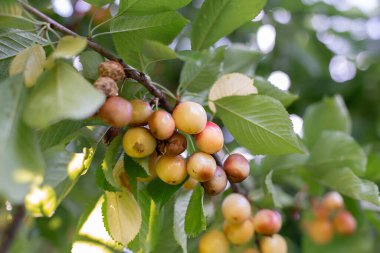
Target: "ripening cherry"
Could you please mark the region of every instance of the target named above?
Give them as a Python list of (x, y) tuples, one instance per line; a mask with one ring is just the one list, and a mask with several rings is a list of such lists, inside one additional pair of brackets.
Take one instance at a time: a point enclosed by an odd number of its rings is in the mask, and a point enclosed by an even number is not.
[(148, 156), (154, 152), (157, 144), (155, 139), (152, 135), (146, 128), (140, 127), (132, 128), (127, 130), (123, 137), (123, 147), (127, 155), (137, 158), (142, 158)]
[(132, 112), (132, 118), (130, 124), (130, 125), (135, 126), (143, 126), (147, 124), (149, 119), (153, 112), (152, 108), (149, 103), (143, 100), (139, 99), (135, 99), (130, 101), (131, 104), (133, 109)]
[(244, 253), (260, 253), (257, 249), (253, 248), (248, 248), (244, 250)]
[(278, 234), (275, 234), (271, 236), (266, 236), (261, 239), (260, 242), (260, 248), (262, 253), (287, 253), (287, 245), (286, 241), (282, 236)]
[(231, 182), (236, 183), (241, 182), (249, 176), (250, 170), (250, 166), (248, 161), (243, 155), (236, 153), (228, 156), (224, 163), (223, 167), (227, 175), (227, 177)]
[(207, 232), (200, 238), (199, 245), (199, 253), (228, 253), (229, 251), (229, 245), (227, 240), (225, 236), (221, 231), (216, 230), (212, 230), (208, 232)]
[(254, 234), (254, 227), (253, 220), (249, 218), (247, 219), (241, 223), (233, 223), (225, 222), (224, 225), (224, 233), (226, 236), (229, 242), (236, 245), (241, 245), (246, 243), (252, 239)]
[(216, 170), (212, 179), (208, 181), (201, 183), (205, 191), (205, 193), (211, 196), (214, 196), (222, 192), (223, 192), (226, 187), (227, 183), (227, 178), (226, 174), (222, 168), (218, 166), (217, 166)]
[(186, 190), (189, 191), (194, 189), (198, 183), (199, 182), (191, 177), (189, 177), (185, 182), (182, 187)]
[(187, 170), (189, 175), (193, 178), (200, 182), (203, 182), (208, 181), (212, 179), (215, 173), (216, 169), (216, 164), (215, 160), (211, 155), (201, 152), (195, 152), (188, 158), (187, 165)]
[(243, 195), (237, 193), (233, 193), (231, 194), (230, 194), (223, 200), (222, 205), (222, 213), (226, 221), (230, 223), (240, 223), (251, 217), (251, 206), (249, 202)]
[(171, 137), (173, 134), (175, 130), (175, 123), (173, 118), (171, 114), (164, 110), (156, 110), (150, 117), (148, 121), (149, 128), (152, 134), (159, 140), (165, 140)]
[(120, 128), (123, 127), (127, 126), (130, 122), (132, 118), (132, 106), (130, 102), (123, 98), (117, 96), (113, 96), (108, 98), (99, 110), (98, 114), (101, 119), (107, 124), (111, 126)]
[(344, 201), (342, 195), (337, 192), (333, 191), (328, 193), (324, 196), (324, 197), (322, 201), (322, 205), (331, 211), (342, 209), (344, 205)]
[(183, 182), (186, 178), (187, 177), (186, 164), (185, 159), (180, 156), (171, 157), (167, 156), (161, 156), (157, 162), (156, 167), (156, 171), (159, 178), (163, 181), (169, 184), (173, 185), (177, 185)]
[(164, 155), (169, 156), (176, 156), (182, 153), (186, 150), (187, 146), (187, 141), (185, 137), (181, 134), (178, 132), (174, 132), (174, 133), (169, 139), (159, 142), (159, 143), (157, 147), (159, 152)]
[(343, 210), (338, 213), (333, 220), (333, 226), (336, 232), (341, 235), (350, 235), (354, 233), (356, 229), (357, 224), (355, 219), (350, 212)]
[(201, 132), (205, 128), (207, 121), (207, 116), (206, 112), (203, 107), (199, 104), (191, 101), (187, 101), (181, 103), (176, 106), (173, 112), (173, 117), (175, 122), (175, 126), (180, 130), (188, 134), (197, 134)]
[(312, 241), (313, 241), (317, 244), (324, 245), (328, 243), (332, 240), (333, 236), (333, 227), (331, 223), (328, 219), (316, 219), (312, 221), (307, 225), (307, 230), (308, 234)]
[(255, 214), (254, 219), (255, 231), (258, 233), (266, 235), (271, 235), (277, 233), (278, 233), (281, 228), (282, 224), (282, 220), (281, 216), (278, 212), (266, 209), (261, 209), (263, 210), (260, 210)]
[(212, 122), (207, 122), (206, 126), (203, 130), (203, 131), (196, 135), (195, 136), (195, 141), (196, 145), (200, 151), (210, 154), (216, 153), (222, 149), (224, 142), (223, 134), (222, 131), (218, 125)]

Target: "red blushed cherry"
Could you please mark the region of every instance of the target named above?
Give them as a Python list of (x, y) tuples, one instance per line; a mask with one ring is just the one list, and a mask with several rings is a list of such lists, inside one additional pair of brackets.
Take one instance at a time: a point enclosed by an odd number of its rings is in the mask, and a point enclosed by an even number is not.
[(333, 226), (337, 234), (346, 235), (350, 235), (354, 233), (356, 229), (357, 226), (355, 218), (354, 218), (350, 212), (343, 210), (345, 211), (340, 211), (336, 216), (333, 221)]
[(195, 138), (195, 142), (199, 150), (206, 153), (211, 154), (215, 153), (221, 150), (223, 146), (224, 142), (224, 140), (222, 131), (218, 125), (212, 122), (207, 122), (206, 126), (203, 130), (203, 131), (196, 135)]
[(254, 217), (254, 223), (256, 232), (260, 234), (268, 235), (272, 235), (278, 232), (281, 228), (282, 224), (282, 220), (281, 216), (278, 212), (266, 209), (263, 209), (258, 211)]

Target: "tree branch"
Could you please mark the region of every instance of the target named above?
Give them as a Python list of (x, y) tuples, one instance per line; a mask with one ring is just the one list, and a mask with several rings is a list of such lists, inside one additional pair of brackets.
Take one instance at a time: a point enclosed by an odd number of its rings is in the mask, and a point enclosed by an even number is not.
[(6, 253), (9, 249), (13, 241), (17, 231), (25, 215), (25, 210), (24, 206), (16, 206), (15, 208), (15, 212), (13, 216), (12, 222), (8, 225), (4, 231), (4, 233), (1, 237), (0, 244), (0, 253)]
[[(116, 56), (89, 38), (87, 38), (88, 42), (88, 46), (106, 58), (113, 61), (117, 61), (122, 64), (127, 77), (132, 79), (138, 82), (144, 86), (151, 94), (159, 99), (160, 105), (168, 111), (171, 112), (173, 111), (173, 106), (169, 102), (165, 94), (160, 90), (152, 83), (147, 75), (139, 71), (128, 65), (120, 58)], [(37, 9), (27, 3), (21, 2), (24, 8), (29, 12), (40, 18), (46, 22), (54, 29), (63, 33), (64, 34), (74, 36), (80, 36), (80, 35), (65, 27), (41, 12)], [(239, 187), (238, 185), (230, 181), (230, 184), (233, 191), (234, 192), (246, 195)], [(217, 154), (212, 154), (219, 166), (223, 167), (221, 159)]]

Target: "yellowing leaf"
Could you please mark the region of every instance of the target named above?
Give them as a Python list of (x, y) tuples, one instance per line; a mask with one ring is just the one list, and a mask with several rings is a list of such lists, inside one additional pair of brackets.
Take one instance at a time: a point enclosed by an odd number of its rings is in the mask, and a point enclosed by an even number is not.
[(36, 45), (27, 48), (20, 52), (13, 60), (11, 64), (9, 69), (9, 73), (11, 76), (15, 75), (19, 73), (23, 73), (25, 85), (28, 87), (32, 87), (36, 82), (38, 78), (43, 72), (43, 68), (46, 58), (45, 52), (41, 45), (36, 44)]
[(141, 210), (137, 202), (132, 194), (128, 191), (124, 191), (122, 192), (106, 192), (106, 213), (104, 219), (106, 219), (105, 224), (109, 225), (108, 226), (108, 230), (112, 238), (116, 241), (125, 245), (126, 245), (134, 239), (138, 233), (140, 229), (142, 220), (141, 215)]
[(53, 66), (55, 59), (64, 58), (69, 58), (73, 57), (77, 55), (86, 48), (87, 44), (87, 40), (83, 37), (65, 36), (60, 39), (58, 43), (57, 47), (52, 54), (51, 54), (46, 62), (45, 66), (49, 68)]
[(209, 95), (209, 106), (212, 111), (216, 112), (215, 104), (211, 101), (214, 101), (224, 97), (236, 95), (240, 95), (240, 96), (253, 94), (257, 94), (257, 89), (253, 84), (254, 80), (245, 75), (238, 73), (230, 73), (232, 74), (227, 74), (220, 77), (214, 84), (211, 88)]

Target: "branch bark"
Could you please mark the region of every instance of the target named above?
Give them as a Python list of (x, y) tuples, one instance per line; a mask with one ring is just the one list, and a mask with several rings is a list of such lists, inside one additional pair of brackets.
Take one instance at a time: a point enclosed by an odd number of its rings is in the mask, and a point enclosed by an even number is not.
[(4, 233), (1, 237), (0, 248), (0, 253), (7, 253), (13, 241), (19, 227), (21, 223), (25, 216), (25, 210), (24, 206), (16, 206), (15, 209), (15, 213), (14, 213), (12, 222), (8, 225), (4, 231)]

